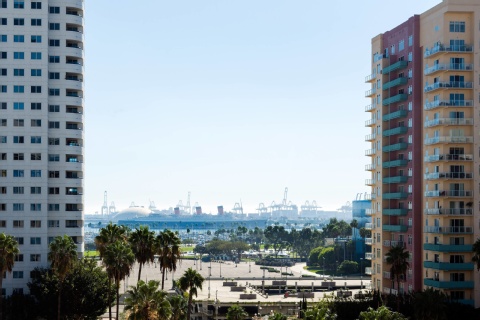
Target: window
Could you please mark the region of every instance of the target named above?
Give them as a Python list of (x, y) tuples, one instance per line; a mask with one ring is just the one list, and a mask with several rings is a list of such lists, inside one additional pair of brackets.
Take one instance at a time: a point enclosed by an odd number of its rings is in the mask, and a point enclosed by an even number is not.
[(59, 194), (59, 188), (57, 187), (50, 187), (49, 190), (49, 194)]
[(33, 228), (41, 228), (41, 220), (31, 220), (30, 223), (30, 227)]
[(15, 254), (15, 259), (13, 259), (17, 262), (22, 262), (24, 261), (23, 256), (23, 254), (17, 254), (16, 256)]
[(59, 138), (49, 138), (49, 145), (59, 145)]
[[(16, 237), (14, 238), (16, 242), (20, 245), (23, 245), (24, 243), (24, 238), (22, 237)], [(23, 228), (23, 221), (18, 220), (14, 220), (13, 222), (14, 228), (16, 222), (19, 223), (21, 222), (21, 228)]]
[(7, 143), (7, 136), (0, 136), (0, 143)]
[(58, 154), (49, 154), (49, 161), (52, 162), (59, 162), (60, 160), (60, 155)]
[(42, 56), (42, 53), (40, 52), (31, 52), (31, 60), (41, 60)]
[(23, 144), (24, 142), (24, 136), (15, 136), (13, 137), (13, 141), (14, 143)]
[(33, 262), (40, 262), (41, 260), (41, 255), (39, 254), (30, 254), (30, 261)]
[(31, 86), (31, 93), (41, 93), (41, 86)]
[[(0, 7), (3, 8), (7, 8), (7, 0), (2, 0), (1, 2), (1, 6)], [(3, 293), (2, 294), (3, 296)]]
[(42, 70), (40, 69), (31, 69), (31, 76), (34, 77), (40, 77), (42, 74)]
[(2, 228), (6, 228), (6, 220), (0, 220), (0, 227)]
[(31, 26), (41, 26), (42, 24), (42, 23), (41, 19), (31, 19)]
[(31, 237), (30, 240), (30, 244), (33, 245), (40, 245), (41, 243), (41, 238), (39, 237)]
[(1, 70), (0, 68), (0, 75), (3, 76), (7, 76), (7, 69), (6, 68), (2, 68)]
[(1, 102), (0, 105), (0, 110), (6, 110), (7, 108), (7, 103), (5, 102)]
[(24, 125), (24, 119), (14, 119), (14, 126), (17, 127), (23, 127)]
[(24, 187), (13, 187), (13, 194), (24, 194)]
[(7, 35), (0, 35), (0, 42), (7, 42)]
[(41, 127), (41, 119), (31, 119), (31, 127)]
[(31, 9), (41, 9), (42, 7), (42, 3), (40, 2), (31, 2)]
[(16, 279), (23, 279), (24, 272), (22, 271), (14, 271), (12, 272), (13, 274), (13, 278)]
[(60, 30), (60, 23), (50, 23), (49, 26), (49, 30)]
[(449, 31), (452, 32), (459, 32), (464, 33), (465, 31), (465, 22), (455, 21), (450, 21), (449, 27)]
[(24, 86), (22, 85), (14, 85), (14, 92), (17, 93), (24, 93)]
[(24, 204), (22, 203), (13, 203), (13, 211), (24, 211)]
[(0, 126), (7, 126), (7, 119), (0, 119)]
[(40, 144), (41, 142), (41, 136), (31, 136), (31, 143), (34, 144)]
[(21, 26), (25, 25), (24, 24), (24, 19), (22, 18), (14, 18), (14, 25)]
[(49, 171), (49, 178), (59, 178), (59, 171)]
[(7, 59), (7, 52), (3, 51), (1, 52), (0, 53), (0, 59)]
[(49, 46), (59, 47), (60, 45), (60, 40), (56, 39), (50, 39), (49, 42)]
[(57, 80), (60, 79), (60, 73), (58, 72), (50, 72), (49, 75), (49, 79), (53, 80)]
[(41, 110), (41, 103), (31, 103), (31, 110)]
[(48, 204), (48, 211), (59, 211), (59, 206), (60, 208), (59, 204)]
[(16, 177), (24, 177), (24, 170), (19, 170), (15, 169), (17, 170), (13, 170), (13, 176)]
[(60, 122), (58, 121), (50, 121), (49, 124), (49, 129), (59, 129), (60, 127)]
[(24, 58), (24, 52), (14, 52), (14, 59), (16, 59), (23, 60)]
[(31, 177), (41, 177), (41, 170), (31, 170)]
[(7, 187), (2, 186), (1, 188), (0, 186), (0, 194), (7, 194)]
[(60, 7), (56, 7), (50, 6), (49, 9), (49, 13), (52, 14), (59, 14), (60, 12)]
[(22, 0), (14, 0), (14, 8), (19, 9), (24, 9), (24, 1)]
[(24, 35), (14, 35), (14, 42), (24, 42)]
[(31, 43), (41, 43), (42, 41), (42, 37), (39, 35), (31, 35)]
[(48, 220), (48, 227), (51, 228), (59, 228), (59, 220)]
[(398, 50), (399, 52), (403, 50), (404, 50), (404, 44), (405, 46), (404, 41), (403, 39), (399, 41)]
[(49, 56), (49, 63), (60, 63), (60, 56)]
[(41, 194), (41, 187), (30, 187), (30, 193), (33, 194)]
[(0, 203), (0, 211), (6, 211), (6, 204), (4, 203)]
[(410, 35), (408, 38), (408, 44), (409, 46), (413, 46), (413, 35)]
[(49, 112), (59, 112), (60, 110), (60, 106), (58, 105), (49, 105)]
[(41, 160), (41, 153), (31, 153), (31, 158), (29, 158), (33, 161), (36, 161)]
[(24, 69), (14, 69), (14, 76), (24, 76)]
[(13, 159), (17, 161), (23, 161), (24, 159), (24, 153), (14, 153), (13, 155)]
[(7, 153), (0, 153), (0, 160), (7, 160)]
[(7, 92), (7, 86), (5, 85), (1, 85), (0, 88), (0, 92), (5, 93)]
[(24, 103), (22, 102), (14, 102), (13, 106), (14, 108), (14, 110), (24, 110)]
[(60, 89), (49, 89), (49, 95), (52, 96), (59, 96), (60, 94)]

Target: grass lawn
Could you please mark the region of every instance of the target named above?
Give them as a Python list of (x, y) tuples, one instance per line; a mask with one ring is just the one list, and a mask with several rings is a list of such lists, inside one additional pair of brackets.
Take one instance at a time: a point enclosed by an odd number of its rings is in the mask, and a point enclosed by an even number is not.
[(99, 255), (99, 252), (94, 250), (90, 251), (85, 251), (84, 254), (85, 257), (95, 257)]

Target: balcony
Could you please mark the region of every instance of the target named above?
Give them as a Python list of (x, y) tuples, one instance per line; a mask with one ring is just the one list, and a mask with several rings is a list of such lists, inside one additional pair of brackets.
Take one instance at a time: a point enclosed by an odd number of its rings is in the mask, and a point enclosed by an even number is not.
[(406, 101), (408, 97), (408, 95), (404, 93), (400, 93), (402, 94), (398, 94), (383, 100), (382, 102), (383, 106), (384, 106), (395, 103), (399, 102)]
[(376, 194), (374, 193), (370, 193), (372, 194), (366, 194), (365, 196), (365, 200), (371, 200), (376, 199)]
[(373, 73), (365, 77), (365, 81), (366, 83), (373, 82), (376, 78), (376, 73)]
[(371, 238), (365, 238), (365, 244), (370, 245), (374, 244), (373, 243), (373, 239)]
[(458, 107), (473, 107), (473, 100), (436, 100), (431, 102), (427, 102), (424, 106), (424, 110), (429, 110), (434, 109), (440, 107), (447, 107), (451, 106)]
[(366, 209), (365, 210), (365, 214), (368, 216), (370, 216), (374, 214), (374, 210), (370, 208)]
[(408, 62), (404, 60), (400, 61), (398, 61), (384, 68), (383, 67), (382, 74), (387, 74), (394, 71), (406, 68), (408, 66)]
[(473, 69), (473, 64), (463, 64), (454, 63), (452, 64), (437, 64), (433, 66), (425, 68), (424, 70), (424, 74), (427, 75), (440, 71), (472, 71)]
[(431, 279), (426, 278), (425, 280), (424, 278), (424, 285), (440, 289), (473, 289), (474, 285), (474, 281), (442, 281)]
[(473, 143), (473, 136), (441, 136), (439, 137), (434, 137), (425, 139), (424, 142), (425, 145), (429, 145), (441, 143)]
[(408, 148), (408, 143), (395, 143), (397, 144), (388, 145), (383, 147), (383, 152), (390, 152), (395, 151), (404, 150)]
[(371, 267), (366, 267), (365, 270), (365, 274), (370, 275), (375, 275), (375, 272), (373, 268)]
[(370, 260), (375, 259), (374, 253), (365, 253), (365, 258), (366, 260)]
[(425, 93), (439, 89), (449, 89), (453, 88), (460, 89), (473, 89), (473, 82), (455, 81), (449, 81), (445, 82), (438, 82), (431, 84), (427, 85), (423, 88)]
[(376, 153), (376, 149), (374, 147), (373, 149), (369, 149), (365, 151), (365, 156), (370, 156), (375, 154)]
[(385, 168), (389, 168), (405, 166), (408, 164), (408, 160), (403, 159), (401, 160), (396, 160), (383, 162), (382, 167)]
[(372, 141), (376, 139), (376, 135), (374, 132), (373, 134), (367, 135), (366, 134), (365, 141)]
[(369, 127), (374, 125), (376, 124), (376, 120), (375, 118), (371, 118), (373, 119), (366, 120), (365, 125), (365, 127)]
[(366, 179), (365, 181), (365, 185), (367, 186), (371, 186), (375, 185), (375, 180), (371, 179)]
[(438, 270), (451, 271), (473, 271), (474, 269), (474, 263), (469, 262), (465, 263), (454, 263), (442, 262), (424, 261), (424, 267), (426, 268), (430, 268)]
[(374, 164), (369, 164), (365, 165), (365, 170), (368, 171), (372, 171), (376, 169), (376, 165)]
[(385, 271), (383, 273), (383, 278), (387, 279), (391, 279), (391, 272)]
[(434, 244), (424, 243), (423, 248), (425, 250), (441, 252), (445, 252), (449, 253), (456, 252), (472, 252), (473, 248), (472, 249), (472, 245), (450, 245)]
[(390, 216), (406, 216), (408, 213), (408, 209), (383, 209), (382, 212), (383, 215)]
[(365, 108), (365, 112), (368, 112), (376, 109), (376, 104), (369, 104), (371, 105), (367, 105)]
[(435, 215), (454, 216), (470, 216), (474, 213), (472, 208), (430, 208), (424, 210), (424, 214), (431, 215)]
[(389, 177), (384, 177), (383, 179), (383, 183), (387, 184), (388, 183), (405, 183), (408, 181), (409, 177), (407, 176), (393, 176)]
[(402, 118), (407, 116), (408, 112), (407, 110), (400, 110), (384, 115), (382, 118), (383, 121), (387, 121), (399, 118)]
[(464, 197), (462, 198), (469, 197), (467, 198), (472, 197), (473, 193), (469, 190), (436, 190), (432, 191), (426, 191), (425, 194), (426, 197)]
[(435, 119), (424, 122), (424, 126), (425, 128), (432, 127), (440, 125), (473, 125), (473, 118), (438, 118), (440, 119)]
[(366, 223), (365, 225), (365, 229), (367, 230), (371, 230), (375, 228), (375, 225), (372, 223)]
[(393, 193), (383, 193), (382, 198), (387, 200), (398, 199), (407, 199), (408, 197), (408, 193), (402, 192), (395, 192)]
[(406, 77), (401, 77), (394, 80), (387, 82), (383, 84), (383, 90), (386, 90), (395, 87), (395, 86), (404, 85), (408, 82), (408, 78)]
[(473, 173), (463, 172), (434, 172), (432, 173), (424, 174), (424, 178), (427, 180), (446, 179), (472, 179), (473, 177)]
[(371, 97), (375, 95), (377, 91), (376, 92), (376, 88), (373, 88), (365, 92), (365, 97)]
[(424, 232), (428, 233), (449, 234), (471, 234), (473, 233), (473, 229), (472, 227), (460, 226), (449, 226), (445, 227), (439, 226), (425, 226), (424, 228)]
[(426, 49), (424, 55), (425, 58), (432, 56), (438, 53), (445, 52), (466, 53), (470, 53), (474, 50), (472, 45), (458, 45), (446, 46), (446, 45), (442, 43), (438, 43), (433, 46), (434, 47), (428, 48)]
[(383, 131), (383, 136), (386, 137), (400, 134), (404, 134), (408, 131), (408, 127), (404, 126), (401, 126), (394, 128)]
[(473, 161), (473, 155), (471, 154), (445, 154), (443, 155), (435, 155), (425, 156), (424, 159), (425, 162), (447, 161)]
[(383, 246), (388, 247), (401, 247), (405, 248), (406, 247), (406, 243), (402, 241), (398, 241), (384, 240), (383, 242)]
[(382, 230), (384, 231), (391, 232), (406, 232), (408, 229), (408, 225), (394, 225), (385, 224), (382, 226)]

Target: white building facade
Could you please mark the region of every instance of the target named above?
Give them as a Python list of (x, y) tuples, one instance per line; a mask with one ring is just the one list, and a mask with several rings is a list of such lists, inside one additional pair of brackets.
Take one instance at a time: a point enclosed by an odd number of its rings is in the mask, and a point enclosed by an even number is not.
[(15, 291), (28, 292), (27, 284), (31, 279), (31, 271), (36, 267), (47, 266), (48, 244), (54, 237), (66, 234), (72, 237), (81, 257), (83, 250), (84, 101), (84, 49), (83, 19), (84, 7), (83, 0), (0, 0), (0, 231), (15, 236), (19, 244), (20, 254), (17, 258), (12, 273), (7, 273), (3, 283), (4, 294), (10, 295)]

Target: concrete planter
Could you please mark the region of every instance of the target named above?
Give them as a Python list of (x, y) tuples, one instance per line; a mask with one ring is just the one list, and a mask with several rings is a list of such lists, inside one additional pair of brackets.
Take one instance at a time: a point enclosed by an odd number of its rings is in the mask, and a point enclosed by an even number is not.
[(352, 296), (352, 292), (350, 291), (337, 291), (337, 297), (344, 297), (342, 298), (350, 297)]
[(237, 286), (237, 282), (223, 282), (223, 286), (233, 287)]
[(251, 294), (240, 294), (240, 299), (248, 299), (250, 300), (255, 299), (257, 298), (257, 294), (253, 294), (253, 293)]
[(336, 282), (334, 281), (322, 281), (321, 284), (322, 287), (334, 287), (336, 286)]
[(314, 292), (298, 292), (297, 295), (297, 297), (302, 298), (314, 298)]
[(286, 286), (287, 282), (288, 281), (272, 281), (272, 285), (275, 286)]
[(231, 287), (231, 292), (243, 292), (246, 288), (247, 287), (241, 286), (234, 286), (236, 287)]

